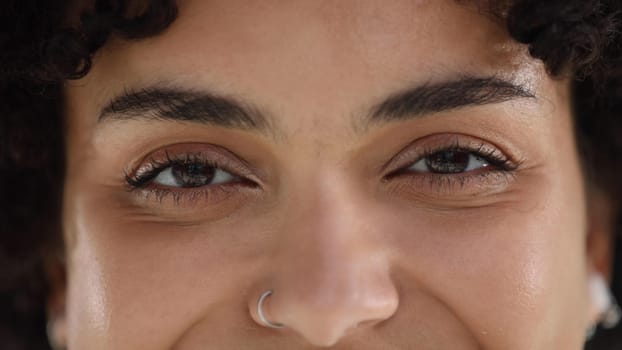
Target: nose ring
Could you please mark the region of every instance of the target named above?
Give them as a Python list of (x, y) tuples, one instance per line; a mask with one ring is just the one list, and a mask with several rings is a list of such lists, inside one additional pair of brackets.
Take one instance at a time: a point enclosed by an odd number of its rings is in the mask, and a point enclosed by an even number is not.
[(273, 323), (268, 320), (265, 315), (262, 309), (264, 300), (269, 296), (272, 294), (272, 290), (268, 290), (262, 294), (258, 300), (257, 309), (258, 316), (262, 324), (267, 327), (272, 328), (283, 328), (286, 326), (280, 323)]

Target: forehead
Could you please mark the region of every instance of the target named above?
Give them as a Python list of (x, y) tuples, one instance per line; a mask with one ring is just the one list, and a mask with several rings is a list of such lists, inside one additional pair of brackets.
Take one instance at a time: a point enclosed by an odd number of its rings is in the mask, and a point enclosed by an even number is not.
[[(206, 88), (223, 95), (233, 94), (262, 107), (267, 104), (268, 109), (294, 120), (317, 123), (318, 119), (308, 115), (353, 115), (353, 108), (369, 107), (367, 103), (407, 86), (453, 79), (461, 75), (487, 76), (508, 74), (528, 81), (536, 78), (543, 72), (518, 44), (509, 38), (502, 25), (471, 2), (458, 2), (454, 0), (396, 0), (388, 2), (375, 0), (251, 1), (236, 0), (224, 1), (185, 0), (179, 2), (179, 17), (162, 35), (137, 41), (112, 40), (95, 57), (93, 69), (84, 81), (69, 87), (70, 95), (101, 108), (105, 103), (124, 89), (133, 89), (164, 82), (191, 88)], [(296, 119), (292, 112), (302, 108), (309, 114)]]
[(107, 77), (112, 71), (125, 78), (128, 72), (148, 77), (153, 75), (154, 70), (179, 74), (197, 79), (196, 68), (215, 79), (227, 80), (215, 73), (242, 80), (245, 74), (251, 73), (265, 83), (275, 79), (288, 82), (304, 78), (305, 85), (322, 83), (327, 76), (333, 80), (346, 72), (354, 72), (366, 78), (389, 73), (411, 77), (448, 74), (455, 70), (471, 70), (489, 67), (497, 68), (522, 63), (517, 58), (519, 49), (506, 34), (502, 26), (470, 2), (457, 2), (453, 0), (397, 0), (391, 1), (353, 0), (331, 1), (326, 0), (300, 1), (218, 1), (180, 0), (180, 15), (167, 32), (155, 38), (129, 43), (109, 43), (98, 58), (94, 73), (104, 70)]

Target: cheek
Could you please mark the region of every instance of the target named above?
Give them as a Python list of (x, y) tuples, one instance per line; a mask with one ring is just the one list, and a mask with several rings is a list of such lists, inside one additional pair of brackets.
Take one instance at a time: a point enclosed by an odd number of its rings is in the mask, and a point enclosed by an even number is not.
[(246, 229), (237, 224), (237, 230), (231, 230), (231, 223), (224, 221), (212, 226), (182, 226), (166, 223), (119, 207), (119, 203), (93, 188), (72, 197), (72, 203), (67, 203), (66, 232), (74, 237), (70, 255), (69, 298), (70, 330), (72, 348), (93, 349), (96, 343), (102, 349), (170, 348), (199, 319), (214, 325), (226, 317), (221, 310), (231, 310), (230, 306), (244, 299), (245, 283), (252, 280), (255, 256), (261, 253), (252, 242), (245, 242)]
[(537, 344), (551, 344), (551, 348), (559, 348), (560, 344), (578, 344), (577, 339), (583, 335), (584, 286), (583, 282), (585, 223), (584, 199), (578, 169), (556, 169), (550, 165), (545, 173), (524, 174), (515, 190), (504, 195), (503, 201), (485, 207), (443, 212), (399, 207), (393, 208), (394, 218), (386, 221), (395, 223), (391, 230), (392, 245), (398, 248), (398, 263), (409, 276), (407, 280), (416, 281), (437, 298), (440, 305), (453, 310), (455, 316), (469, 328), (470, 332), (491, 348), (523, 349), (536, 348)]

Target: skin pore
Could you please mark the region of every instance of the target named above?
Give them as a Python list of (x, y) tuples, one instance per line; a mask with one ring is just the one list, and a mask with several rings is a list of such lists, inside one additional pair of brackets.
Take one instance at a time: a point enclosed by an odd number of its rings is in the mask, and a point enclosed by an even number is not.
[[(585, 244), (592, 227), (573, 130), (568, 79), (551, 79), (542, 65), (508, 37), (500, 23), (472, 4), (449, 1), (212, 1), (180, 0), (179, 17), (163, 35), (134, 42), (112, 39), (95, 57), (92, 71), (83, 79), (66, 84), (67, 148), (64, 218), (68, 273), (66, 321), (69, 349), (457, 349), (581, 349), (590, 319), (585, 277), (592, 262), (601, 267), (605, 249), (592, 256)], [(261, 327), (255, 310), (258, 297), (267, 289), (275, 290), (264, 305), (268, 319), (288, 326), (278, 330)], [(447, 159), (460, 159), (465, 171), (441, 174), (430, 171), (434, 164), (448, 164)], [(206, 186), (178, 187), (184, 177), (194, 184), (212, 178)]]

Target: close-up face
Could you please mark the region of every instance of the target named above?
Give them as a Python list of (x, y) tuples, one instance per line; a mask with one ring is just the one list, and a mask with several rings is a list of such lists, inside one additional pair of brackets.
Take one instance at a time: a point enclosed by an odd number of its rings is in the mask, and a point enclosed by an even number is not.
[[(162, 34), (137, 41), (113, 37), (95, 56), (88, 76), (65, 84), (66, 154), (63, 224), (68, 274), (66, 301), (69, 349), (430, 349), (581, 349), (590, 319), (586, 278), (591, 263), (585, 247), (589, 229), (587, 197), (574, 133), (569, 79), (550, 76), (541, 62), (530, 57), (525, 47), (513, 41), (498, 18), (473, 2), (409, 0), (391, 1), (179, 1), (179, 16)], [(273, 291), (262, 303), (265, 318), (284, 327), (268, 328), (257, 312), (258, 299), (267, 290)]]

